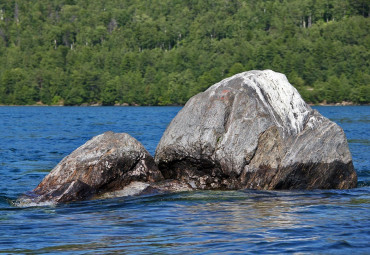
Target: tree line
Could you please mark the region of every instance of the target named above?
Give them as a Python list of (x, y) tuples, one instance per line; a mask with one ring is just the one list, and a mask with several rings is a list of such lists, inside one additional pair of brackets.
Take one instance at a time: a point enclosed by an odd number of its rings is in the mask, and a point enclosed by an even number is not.
[(192, 96), (224, 78), (243, 71), (258, 69), (270, 69), (286, 74), (289, 80), (299, 91), (306, 101), (313, 103), (349, 101), (365, 105), (370, 102), (370, 84), (369, 51), (370, 43), (369, 22), (370, 4), (368, 0), (169, 0), (113, 0), (99, 1), (77, 0), (2, 0), (0, 4), (0, 104), (11, 105), (25, 105), (39, 103), (50, 105), (115, 104), (165, 105), (183, 104)]

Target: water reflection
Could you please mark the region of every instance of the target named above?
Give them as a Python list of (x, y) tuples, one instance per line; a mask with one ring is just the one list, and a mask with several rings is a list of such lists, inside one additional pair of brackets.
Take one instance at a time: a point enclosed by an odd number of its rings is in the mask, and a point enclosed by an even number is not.
[[(302, 194), (287, 193), (278, 196), (272, 192), (268, 195), (255, 194), (238, 192), (231, 192), (225, 197), (221, 194), (213, 194), (214, 202), (210, 193), (197, 193), (198, 203), (195, 196), (187, 197), (191, 203), (176, 204), (176, 211), (181, 213), (181, 218), (185, 219), (185, 227), (192, 231), (192, 240), (194, 240), (194, 232), (201, 241), (203, 236), (213, 236), (212, 240), (220, 244), (226, 244), (232, 242), (239, 242), (259, 244), (264, 243), (273, 243), (273, 246), (280, 245), (290, 245), (295, 242), (299, 245), (319, 239), (321, 235), (320, 227), (330, 224), (330, 217), (335, 215), (327, 215), (323, 214), (323, 207), (330, 207), (331, 202), (334, 206), (338, 206), (338, 202), (333, 196), (329, 197), (320, 195), (319, 197), (309, 196)], [(218, 203), (216, 199), (224, 201)], [(346, 205), (349, 201), (343, 201)], [(335, 223), (336, 218), (333, 218)]]
[[(283, 232), (292, 232), (292, 229), (302, 229), (311, 227), (306, 222), (302, 222), (300, 215), (298, 213), (304, 211), (304, 204), (300, 205), (289, 197), (279, 197), (259, 195), (237, 192), (232, 192), (226, 201), (221, 202), (213, 201), (202, 203), (177, 205), (185, 218), (191, 219), (189, 228), (197, 228), (200, 233), (204, 232), (208, 234), (213, 233), (217, 234), (222, 233), (229, 237), (235, 235), (236, 240), (248, 242), (259, 242), (263, 240), (267, 242), (276, 242), (277, 239), (281, 239)], [(261, 229), (264, 229), (264, 235), (260, 236)], [(215, 195), (219, 200), (222, 194)], [(209, 198), (211, 196), (206, 193), (205, 196)], [(239, 203), (234, 203), (236, 199)]]
[[(230, 249), (234, 252), (235, 247), (242, 247), (252, 253), (256, 252), (293, 251), (320, 252), (324, 246), (337, 244), (341, 247), (346, 246), (341, 241), (344, 237), (348, 247), (361, 247), (365, 241), (355, 240), (352, 227), (367, 229), (362, 225), (370, 220), (364, 216), (351, 215), (351, 207), (365, 206), (369, 209), (368, 197), (364, 200), (358, 200), (357, 196), (345, 191), (277, 192), (249, 191), (200, 191), (141, 197), (132, 197), (87, 201), (52, 207), (46, 207), (21, 209), (15, 208), (2, 218), (2, 229), (7, 225), (17, 229), (20, 238), (10, 246), (25, 254), (28, 247), (32, 247), (32, 253), (65, 252), (102, 254), (107, 252), (122, 253), (137, 253), (150, 251), (160, 253), (183, 254), (190, 250), (195, 253), (224, 253)], [(13, 213), (18, 210), (23, 210), (22, 219)], [(13, 241), (5, 236), (3, 240), (9, 244)], [(34, 245), (34, 240), (45, 240), (41, 243)], [(327, 233), (330, 238), (322, 235), (322, 231)], [(40, 231), (34, 231), (41, 225)]]

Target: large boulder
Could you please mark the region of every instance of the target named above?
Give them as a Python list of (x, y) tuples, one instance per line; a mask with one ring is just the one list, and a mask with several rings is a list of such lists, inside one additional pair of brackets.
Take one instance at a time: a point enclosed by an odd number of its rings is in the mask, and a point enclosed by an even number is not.
[(29, 198), (34, 202), (38, 203), (47, 201), (57, 203), (87, 199), (93, 196), (101, 196), (105, 193), (112, 192), (123, 189), (133, 182), (151, 183), (163, 180), (163, 176), (158, 170), (151, 155), (147, 151), (136, 139), (125, 133), (119, 133), (107, 132), (93, 138), (64, 158), (42, 181), (30, 194)]
[(268, 70), (263, 71), (251, 71), (237, 74), (214, 85), (204, 92), (192, 97), (172, 121), (166, 130), (156, 150), (155, 160), (165, 179), (174, 179), (188, 183), (194, 188), (205, 189), (237, 189), (241, 188), (262, 189), (311, 189), (352, 188), (356, 186), (357, 178), (344, 132), (339, 126), (321, 115), (305, 103), (297, 91), (288, 81), (285, 75)]

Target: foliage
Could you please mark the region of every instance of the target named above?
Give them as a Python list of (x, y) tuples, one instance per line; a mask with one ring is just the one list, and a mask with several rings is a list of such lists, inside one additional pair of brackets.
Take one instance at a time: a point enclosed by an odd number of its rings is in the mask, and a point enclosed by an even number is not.
[(370, 70), (369, 0), (263, 0), (214, 0), (210, 1), (188, 0), (116, 0), (98, 1), (76, 0), (39, 0), (35, 1), (17, 0), (2, 0), (0, 4), (0, 104), (32, 104), (37, 103), (75, 105), (100, 103), (104, 105), (123, 104), (161, 105), (184, 104), (188, 98), (224, 78), (239, 72), (254, 69), (270, 69), (284, 73), (307, 101), (314, 103), (351, 101), (357, 103), (370, 103)]

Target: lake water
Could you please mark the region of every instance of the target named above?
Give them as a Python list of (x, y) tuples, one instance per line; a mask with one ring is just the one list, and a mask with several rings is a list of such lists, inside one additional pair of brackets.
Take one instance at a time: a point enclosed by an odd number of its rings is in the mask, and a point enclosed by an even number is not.
[(242, 254), (276, 254), (287, 253), (308, 254), (370, 254), (370, 106), (354, 107), (315, 107), (325, 116), (339, 124), (345, 130), (359, 179), (358, 187), (351, 190), (275, 191), (204, 191), (77, 202), (55, 206), (19, 208), (13, 205), (14, 200), (23, 193), (34, 188), (53, 167), (65, 156), (94, 136), (109, 130), (129, 133), (143, 143), (150, 153), (154, 154), (155, 148), (167, 125), (181, 108), (177, 107), (0, 107), (0, 253), (11, 254), (53, 254), (57, 253), (72, 254)]

